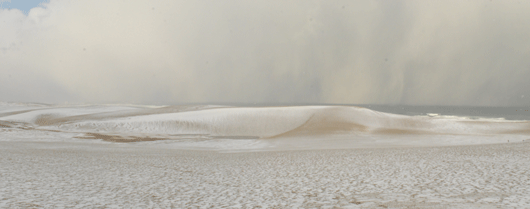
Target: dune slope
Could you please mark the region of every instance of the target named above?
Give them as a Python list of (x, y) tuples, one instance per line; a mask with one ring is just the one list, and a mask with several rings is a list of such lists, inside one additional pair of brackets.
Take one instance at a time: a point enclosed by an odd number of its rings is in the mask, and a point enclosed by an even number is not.
[(379, 112), (364, 108), (349, 106), (303, 106), (281, 107), (236, 107), (214, 106), (169, 106), (159, 107), (137, 106), (108, 106), (101, 105), (97, 106), (50, 107), (26, 110), (3, 111), (0, 117), (0, 128), (20, 128), (85, 134), (79, 138), (98, 138), (113, 141), (148, 141), (164, 139), (195, 136), (205, 138), (260, 139), (305, 138), (311, 137), (324, 138), (334, 136), (349, 137), (353, 139), (362, 136), (374, 136), (389, 137), (407, 135), (469, 135), (473, 136), (492, 135), (530, 135), (530, 123), (526, 121), (509, 121), (505, 120), (434, 117), (408, 116)]

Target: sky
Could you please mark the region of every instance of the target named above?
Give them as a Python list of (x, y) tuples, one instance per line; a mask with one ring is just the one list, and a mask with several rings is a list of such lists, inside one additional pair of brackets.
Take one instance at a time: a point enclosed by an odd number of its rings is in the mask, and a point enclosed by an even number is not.
[(40, 7), (38, 6), (42, 3), (49, 2), (46, 0), (0, 0), (0, 7), (4, 8), (13, 9), (17, 9), (21, 11), (26, 14), (28, 14), (29, 10), (35, 7)]
[(361, 1), (339, 0), (326, 1), (308, 0), (275, 1), (261, 0), (186, 1), (174, 0), (129, 1), (109, 0), (50, 0), (39, 5), (40, 1), (22, 1), (32, 3), (22, 4), (14, 0), (10, 2), (3, 0), (0, 12), (0, 101), (55, 103), (106, 103), (173, 104), (207, 103), (216, 104), (365, 104), (416, 105), (526, 106), (530, 103), (530, 1), (504, 0), (425, 0), (391, 1), (383, 0)]

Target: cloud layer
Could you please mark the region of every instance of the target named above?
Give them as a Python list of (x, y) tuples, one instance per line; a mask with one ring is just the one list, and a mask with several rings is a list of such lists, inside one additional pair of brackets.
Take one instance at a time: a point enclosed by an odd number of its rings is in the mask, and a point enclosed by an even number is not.
[(272, 1), (154, 1), (52, 0), (41, 8), (33, 8), (27, 16), (17, 10), (0, 9), (0, 99), (6, 101), (113, 103), (174, 104), (191, 103), (356, 103), (435, 105), (530, 105), (530, 12), (530, 1), (288, 1), (279, 3)]

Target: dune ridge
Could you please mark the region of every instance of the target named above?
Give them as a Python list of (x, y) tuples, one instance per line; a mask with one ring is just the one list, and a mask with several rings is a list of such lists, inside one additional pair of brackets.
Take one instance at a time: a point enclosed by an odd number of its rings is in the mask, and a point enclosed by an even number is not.
[(116, 141), (149, 141), (187, 135), (202, 135), (211, 138), (229, 138), (274, 139), (304, 137), (323, 137), (337, 135), (353, 137), (371, 135), (479, 135), (511, 134), (530, 135), (530, 121), (520, 121), (479, 120), (456, 118), (442, 118), (407, 116), (374, 111), (366, 108), (351, 106), (300, 106), (278, 107), (238, 107), (216, 106), (168, 106), (158, 107), (136, 106), (100, 106), (62, 107), (50, 107), (44, 109), (5, 111), (0, 116), (0, 128), (16, 128), (21, 126), (41, 130), (47, 130), (69, 132), (84, 134), (84, 138), (93, 138), (112, 139)]

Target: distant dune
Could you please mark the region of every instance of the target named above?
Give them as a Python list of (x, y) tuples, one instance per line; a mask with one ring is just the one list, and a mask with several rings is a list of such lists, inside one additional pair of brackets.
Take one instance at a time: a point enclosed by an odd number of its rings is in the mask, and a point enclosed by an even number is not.
[(34, 106), (24, 108), (19, 105), (3, 105), (0, 114), (0, 128), (5, 129), (12, 128), (70, 133), (77, 133), (76, 138), (97, 139), (119, 142), (148, 141), (182, 138), (206, 138), (279, 140), (286, 138), (317, 138), (338, 137), (354, 139), (360, 137), (374, 136), (391, 138), (401, 136), (442, 135), (461, 136), (530, 135), (530, 122), (486, 119), (470, 119), (459, 117), (435, 117), (399, 115), (375, 111), (365, 108), (350, 106), (302, 106), (280, 107), (239, 107), (217, 106), (163, 106), (159, 107), (116, 105), (50, 106)]

